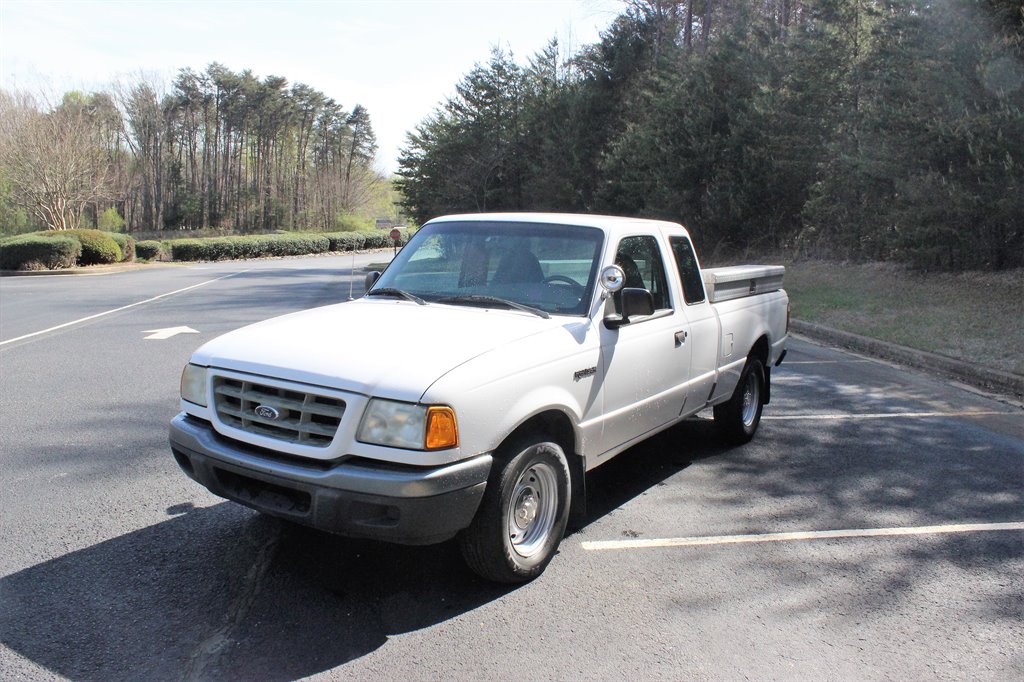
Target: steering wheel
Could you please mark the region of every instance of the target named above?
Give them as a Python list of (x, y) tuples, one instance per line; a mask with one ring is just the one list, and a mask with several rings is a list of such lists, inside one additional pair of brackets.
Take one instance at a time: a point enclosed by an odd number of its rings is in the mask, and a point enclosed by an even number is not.
[(582, 288), (582, 285), (570, 277), (556, 274), (547, 277), (543, 279), (543, 283), (563, 283), (573, 287)]
[(556, 274), (547, 277), (543, 279), (543, 283), (548, 284), (563, 284), (569, 286), (572, 290), (573, 295), (582, 296), (584, 289), (583, 285), (582, 285), (570, 277)]

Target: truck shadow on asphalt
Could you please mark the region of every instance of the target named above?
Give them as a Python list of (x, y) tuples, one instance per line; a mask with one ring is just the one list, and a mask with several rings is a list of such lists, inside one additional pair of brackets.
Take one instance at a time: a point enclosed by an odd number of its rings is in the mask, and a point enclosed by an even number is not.
[(184, 512), (167, 521), (40, 564), (0, 579), (0, 643), (55, 674), (74, 679), (107, 680), (168, 679), (293, 679), (327, 670), (380, 648), (390, 635), (422, 628), (470, 610), (507, 592), (508, 588), (486, 584), (469, 575), (451, 546), (411, 548), (347, 540), (287, 526), (227, 502), (204, 508), (174, 507), (171, 512)]
[[(335, 537), (261, 516), (234, 503), (222, 502), (198, 509), (187, 503), (168, 508), (168, 521), (56, 558), (0, 579), (0, 643), (55, 674), (75, 679), (118, 680), (153, 679), (248, 679), (287, 680), (322, 672), (367, 655), (385, 644), (392, 635), (416, 631), (472, 611), (520, 588), (493, 584), (478, 578), (464, 566), (454, 541), (430, 547), (407, 547)], [(689, 460), (668, 458), (658, 453), (658, 437), (620, 457), (629, 464), (610, 463), (589, 476), (592, 496), (588, 524), (685, 467)]]
[[(479, 579), (464, 567), (454, 542), (428, 547), (405, 547), (333, 537), (279, 522), (225, 501), (198, 509), (186, 504), (171, 507), (164, 522), (58, 557), (0, 579), (0, 643), (55, 674), (75, 679), (241, 679), (288, 680), (323, 672), (373, 653), (396, 635), (415, 632), (482, 608), (518, 589), (545, 590), (544, 578), (526, 587), (495, 585)], [(1006, 519), (1021, 508), (1021, 489), (985, 466), (1020, 454), (1019, 445), (990, 443), (937, 427), (892, 422), (868, 429), (849, 424), (833, 431), (766, 427), (753, 444), (732, 450), (718, 444), (709, 420), (687, 421), (626, 452), (588, 475), (588, 513), (583, 526), (593, 524), (635, 498), (658, 488), (694, 463), (713, 468), (731, 494), (718, 502), (723, 510), (786, 502), (764, 518), (765, 529), (871, 527), (878, 511), (912, 511), (924, 521)], [(811, 565), (797, 556), (751, 559), (750, 571), (775, 572), (786, 597), (779, 608), (821, 617), (820, 600), (810, 587), (828, 579), (829, 571), (846, 571), (851, 582), (862, 570), (876, 570), (883, 592), (876, 601), (835, 607), (858, 619), (909, 591), (935, 561), (954, 562), (968, 571), (1021, 560), (1021, 542), (1005, 536), (972, 553), (984, 539), (949, 538), (863, 559), (867, 566)], [(970, 464), (953, 455), (929, 469), (922, 462), (925, 445), (957, 441), (975, 458)], [(990, 611), (996, 618), (1012, 616), (1013, 607), (997, 594)], [(702, 591), (701, 602), (733, 598)], [(899, 567), (887, 564), (898, 554)]]

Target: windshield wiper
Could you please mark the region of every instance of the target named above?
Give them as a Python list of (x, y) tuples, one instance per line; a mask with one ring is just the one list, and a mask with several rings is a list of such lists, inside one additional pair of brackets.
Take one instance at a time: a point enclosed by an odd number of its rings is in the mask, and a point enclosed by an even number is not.
[(497, 297), (485, 295), (461, 295), (459, 296), (452, 296), (439, 299), (437, 303), (488, 303), (504, 305), (517, 310), (531, 313), (545, 319), (549, 319), (550, 315), (545, 311), (513, 301)]
[(383, 288), (373, 289), (363, 294), (366, 296), (397, 296), (416, 303), (419, 305), (426, 305), (426, 302), (421, 298), (415, 295), (400, 289), (387, 287)]

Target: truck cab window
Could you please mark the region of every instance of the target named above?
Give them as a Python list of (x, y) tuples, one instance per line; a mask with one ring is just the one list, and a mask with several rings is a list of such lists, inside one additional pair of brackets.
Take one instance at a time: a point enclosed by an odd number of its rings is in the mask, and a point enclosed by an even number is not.
[(684, 237), (671, 237), (670, 242), (683, 288), (685, 302), (689, 305), (703, 302), (705, 298), (705, 293), (699, 267), (690, 240)]
[(671, 309), (671, 305), (669, 297), (666, 277), (663, 263), (656, 239), (652, 236), (630, 236), (621, 240), (617, 249), (615, 262), (622, 268), (625, 274), (625, 286), (632, 288), (644, 288), (651, 292), (654, 302), (655, 310)]

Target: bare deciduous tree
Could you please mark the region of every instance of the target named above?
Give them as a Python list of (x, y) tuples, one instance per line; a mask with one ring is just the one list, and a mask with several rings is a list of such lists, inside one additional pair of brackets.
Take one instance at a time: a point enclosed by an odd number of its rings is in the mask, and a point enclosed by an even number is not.
[(59, 230), (79, 228), (83, 212), (88, 205), (109, 197), (110, 192), (111, 168), (109, 156), (101, 140), (97, 139), (97, 127), (92, 119), (96, 113), (94, 106), (80, 102), (67, 103), (42, 113), (33, 97), (23, 93), (0, 92), (0, 164), (10, 184), (15, 201), (27, 209), (50, 229)]

